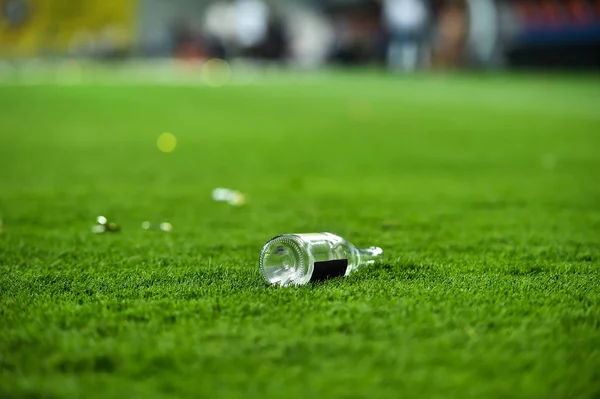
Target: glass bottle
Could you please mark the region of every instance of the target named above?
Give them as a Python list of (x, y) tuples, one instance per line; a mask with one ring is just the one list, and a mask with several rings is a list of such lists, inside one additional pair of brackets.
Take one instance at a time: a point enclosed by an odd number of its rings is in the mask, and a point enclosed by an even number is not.
[(306, 284), (313, 281), (319, 281), (340, 276), (346, 276), (360, 268), (374, 264), (378, 260), (382, 258), (383, 250), (378, 247), (359, 249), (341, 237), (327, 232), (323, 233), (291, 234), (280, 235), (273, 238), (264, 245), (260, 255), (260, 269), (263, 276), (268, 283), (282, 286)]

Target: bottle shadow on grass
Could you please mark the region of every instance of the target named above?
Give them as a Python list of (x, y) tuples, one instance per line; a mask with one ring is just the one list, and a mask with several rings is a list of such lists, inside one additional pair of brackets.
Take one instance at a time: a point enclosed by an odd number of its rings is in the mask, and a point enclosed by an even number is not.
[(435, 276), (439, 274), (434, 267), (428, 264), (412, 262), (401, 262), (395, 264), (389, 263), (382, 263), (356, 271), (347, 277), (341, 277), (315, 282), (309, 283), (309, 286), (314, 287), (339, 286), (345, 284), (369, 284), (373, 282), (390, 281), (406, 281), (435, 278)]

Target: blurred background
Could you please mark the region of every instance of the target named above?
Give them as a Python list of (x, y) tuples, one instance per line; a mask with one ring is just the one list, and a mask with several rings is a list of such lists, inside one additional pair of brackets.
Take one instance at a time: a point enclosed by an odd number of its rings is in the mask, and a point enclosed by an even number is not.
[(175, 62), (202, 63), (210, 59), (226, 60), (216, 64), (217, 70), (236, 62), (251, 65), (310, 69), (327, 65), (366, 66), (405, 72), (421, 70), (462, 68), (477, 69), (531, 68), (540, 69), (600, 69), (600, 0), (268, 0), (0, 0), (0, 79), (15, 78), (13, 74), (24, 68), (30, 71), (41, 66), (53, 66), (68, 61), (74, 75), (81, 62), (100, 61), (105, 65), (128, 64), (162, 66)]

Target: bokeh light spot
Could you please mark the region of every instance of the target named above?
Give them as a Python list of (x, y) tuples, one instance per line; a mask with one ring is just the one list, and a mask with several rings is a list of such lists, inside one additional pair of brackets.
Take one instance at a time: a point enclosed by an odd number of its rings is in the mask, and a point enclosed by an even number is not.
[(231, 77), (231, 68), (228, 62), (224, 60), (215, 58), (207, 60), (203, 65), (202, 70), (202, 77), (205, 84), (212, 87), (218, 87), (222, 86), (226, 84), (230, 81)]
[(157, 146), (159, 150), (166, 153), (170, 153), (171, 152), (176, 148), (177, 144), (177, 140), (175, 136), (171, 133), (163, 133), (158, 137), (157, 142)]

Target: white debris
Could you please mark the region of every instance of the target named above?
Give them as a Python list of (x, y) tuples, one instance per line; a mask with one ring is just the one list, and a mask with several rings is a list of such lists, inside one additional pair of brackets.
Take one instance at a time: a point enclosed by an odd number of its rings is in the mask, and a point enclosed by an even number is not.
[(92, 232), (96, 234), (100, 234), (106, 232), (106, 226), (102, 225), (96, 225), (91, 228)]
[(219, 202), (226, 202), (233, 206), (240, 206), (246, 204), (246, 195), (236, 190), (225, 188), (215, 188), (212, 193), (212, 197), (214, 201)]
[(225, 202), (229, 201), (229, 200), (233, 194), (233, 190), (232, 190), (225, 188), (215, 188), (212, 193), (212, 197), (214, 201), (219, 202)]
[(243, 193), (236, 192), (235, 193), (228, 201), (229, 204), (233, 206), (241, 206), (245, 204), (246, 202), (246, 197)]
[(170, 232), (172, 230), (172, 226), (171, 223), (165, 222), (164, 222), (160, 224), (160, 230), (164, 231), (165, 232)]

